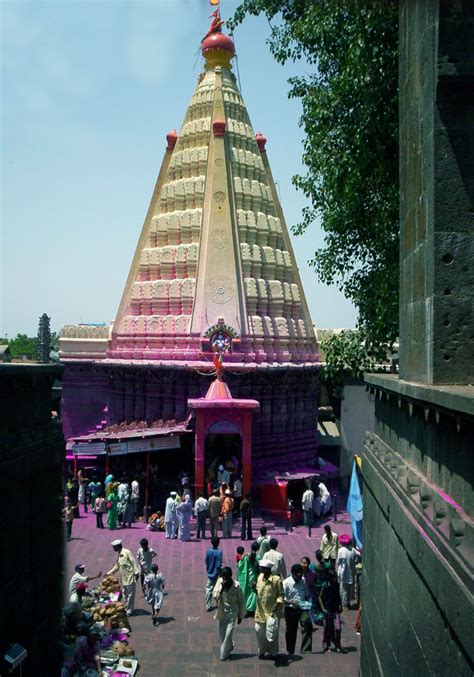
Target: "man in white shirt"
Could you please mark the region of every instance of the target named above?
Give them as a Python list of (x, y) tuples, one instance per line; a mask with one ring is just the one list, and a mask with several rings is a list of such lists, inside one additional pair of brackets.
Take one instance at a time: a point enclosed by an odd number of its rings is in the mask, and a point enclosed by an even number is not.
[(125, 502), (129, 492), (129, 488), (127, 483), (123, 478), (118, 487), (117, 493), (119, 502)]
[(178, 492), (172, 491), (166, 502), (165, 509), (166, 539), (177, 539), (177, 534), (176, 532), (178, 523), (177, 518), (177, 505), (176, 501), (177, 493)]
[[(96, 579), (102, 576), (101, 570), (96, 576), (89, 577), (84, 575), (86, 565), (82, 563), (75, 564), (75, 572), (72, 576), (69, 583), (69, 591), (70, 597), (75, 596), (76, 592), (77, 585)], [(75, 600), (69, 600), (74, 602)]]
[(136, 520), (138, 516), (138, 506), (139, 502), (140, 494), (139, 482), (135, 479), (131, 482), (131, 500), (133, 505), (134, 515), (134, 520)]
[(198, 497), (195, 503), (194, 510), (197, 522), (196, 539), (201, 539), (199, 538), (205, 539), (206, 520), (208, 513), (208, 501), (203, 496), (201, 492), (198, 492)]
[(319, 482), (316, 498), (314, 502), (313, 509), (316, 515), (319, 517), (326, 514), (330, 512), (332, 505), (331, 497), (329, 492), (326, 486), (321, 482)]
[(313, 512), (314, 492), (308, 487), (303, 494), (302, 499), (302, 506), (304, 517), (304, 526), (311, 528), (313, 521)]
[(273, 562), (273, 564), (271, 572), (273, 575), (277, 575), (284, 579), (287, 577), (287, 571), (286, 564), (284, 559), (283, 554), (277, 551), (278, 544), (278, 540), (275, 538), (270, 538), (269, 542), (270, 550), (265, 553), (265, 559)]
[(287, 577), (283, 582), (283, 588), (285, 600), (285, 612), (286, 630), (285, 635), (287, 651), (289, 655), (294, 655), (295, 651), (298, 625), (300, 626), (302, 635), (301, 653), (311, 653), (312, 649), (312, 624), (308, 609), (303, 609), (304, 604), (310, 602), (310, 595), (303, 577), (303, 569), (301, 564), (294, 564), (291, 569), (291, 576)]
[(339, 542), (340, 546), (337, 553), (336, 566), (336, 570), (340, 589), (341, 603), (344, 610), (349, 610), (353, 596), (355, 578), (356, 574), (355, 566), (357, 557), (360, 553), (352, 547), (352, 539), (346, 534), (342, 534), (339, 538)]

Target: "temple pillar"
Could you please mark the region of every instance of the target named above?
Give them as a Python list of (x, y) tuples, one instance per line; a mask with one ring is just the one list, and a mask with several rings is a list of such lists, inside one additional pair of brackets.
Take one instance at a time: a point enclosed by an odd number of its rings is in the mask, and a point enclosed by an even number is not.
[(252, 456), (251, 450), (252, 448), (252, 416), (250, 411), (243, 413), (242, 430), (242, 459), (243, 481), (243, 495), (251, 491), (251, 478)]
[(197, 496), (198, 492), (202, 492), (204, 495), (204, 462), (205, 440), (206, 433), (204, 416), (204, 412), (196, 411), (196, 418), (195, 449), (195, 495)]

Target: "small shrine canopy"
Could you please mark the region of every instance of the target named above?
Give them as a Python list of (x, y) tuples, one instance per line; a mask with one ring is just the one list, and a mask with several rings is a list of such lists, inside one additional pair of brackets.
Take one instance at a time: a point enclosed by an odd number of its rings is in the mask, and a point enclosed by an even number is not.
[(189, 408), (196, 411), (195, 467), (195, 477), (196, 491), (204, 491), (205, 455), (205, 441), (208, 434), (222, 434), (232, 432), (240, 435), (242, 442), (242, 454), (243, 488), (244, 494), (250, 491), (251, 481), (251, 438), (252, 422), (251, 417), (252, 411), (258, 410), (260, 406), (258, 400), (233, 398), (227, 384), (223, 381), (222, 374), (219, 370), (216, 379), (212, 382), (204, 398), (187, 400)]

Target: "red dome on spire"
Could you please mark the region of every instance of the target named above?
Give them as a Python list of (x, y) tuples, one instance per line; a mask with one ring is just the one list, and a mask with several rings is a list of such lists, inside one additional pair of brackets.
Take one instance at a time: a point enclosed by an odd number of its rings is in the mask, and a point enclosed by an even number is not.
[(233, 41), (231, 37), (225, 34), (219, 32), (215, 32), (207, 36), (202, 42), (202, 51), (203, 57), (206, 52), (212, 49), (222, 49), (228, 51), (232, 53), (232, 55), (235, 54), (235, 47)]
[(168, 150), (173, 150), (176, 144), (178, 138), (178, 134), (176, 130), (171, 130), (166, 136)]

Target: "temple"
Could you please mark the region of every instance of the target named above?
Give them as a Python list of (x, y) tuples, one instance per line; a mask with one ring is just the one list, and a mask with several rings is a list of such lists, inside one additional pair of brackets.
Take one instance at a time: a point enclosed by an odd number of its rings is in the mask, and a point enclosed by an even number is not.
[(169, 132), (165, 153), (116, 317), (111, 327), (65, 326), (61, 333), (61, 359), (65, 366), (63, 389), (63, 424), (71, 456), (105, 457), (145, 452), (155, 452), (161, 478), (183, 468), (193, 473), (197, 488), (205, 487), (205, 478), (226, 455), (236, 458), (244, 474), (244, 487), (287, 470), (309, 467), (316, 450), (318, 367), (317, 343), (288, 232), (267, 157), (264, 135), (254, 133), (231, 66), (235, 44), (217, 25), (202, 40), (204, 66), (179, 133)]

